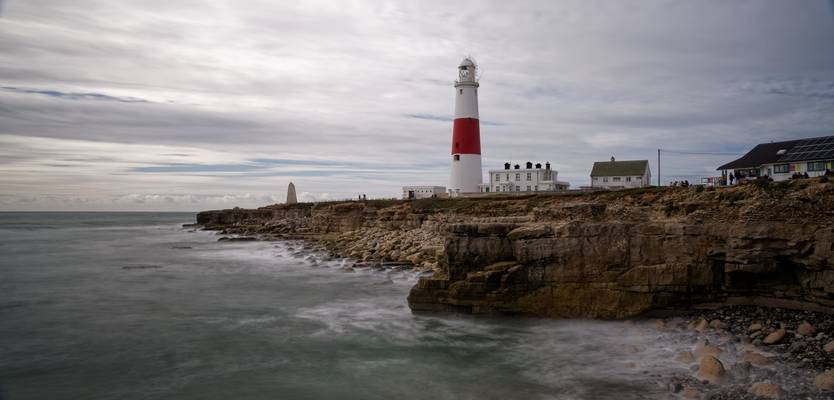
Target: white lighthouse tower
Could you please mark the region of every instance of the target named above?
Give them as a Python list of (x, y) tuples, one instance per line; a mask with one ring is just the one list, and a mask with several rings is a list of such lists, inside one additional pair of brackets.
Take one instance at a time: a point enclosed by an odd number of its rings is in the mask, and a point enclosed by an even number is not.
[(454, 197), (461, 193), (472, 192), (479, 192), (479, 186), (482, 182), (482, 171), (477, 91), (479, 86), (476, 75), (477, 65), (469, 58), (465, 58), (458, 67), (458, 80), (454, 83), (456, 96), (451, 155), (452, 155), (450, 180), (448, 190), (450, 195)]

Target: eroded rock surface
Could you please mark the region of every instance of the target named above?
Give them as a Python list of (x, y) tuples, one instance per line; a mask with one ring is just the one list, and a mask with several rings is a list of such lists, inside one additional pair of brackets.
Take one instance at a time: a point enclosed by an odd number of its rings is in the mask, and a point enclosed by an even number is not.
[(453, 311), (475, 313), (506, 313), (553, 317), (622, 318), (647, 313), (681, 309), (704, 303), (751, 304), (832, 312), (834, 308), (834, 184), (818, 178), (784, 183), (750, 184), (715, 190), (663, 188), (557, 196), (498, 197), (471, 199), (430, 199), (411, 201), (361, 201), (267, 206), (256, 210), (237, 209), (199, 213), (198, 221), (202, 226), (229, 234), (318, 239), (336, 255), (362, 260), (407, 262), (434, 274), (420, 279), (409, 295), (408, 302), (413, 311)]

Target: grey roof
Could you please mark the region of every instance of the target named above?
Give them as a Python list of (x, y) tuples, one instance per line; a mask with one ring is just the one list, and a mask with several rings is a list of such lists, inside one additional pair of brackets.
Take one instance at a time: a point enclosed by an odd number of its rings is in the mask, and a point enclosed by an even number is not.
[(640, 176), (644, 174), (649, 167), (648, 160), (628, 160), (626, 161), (615, 161), (595, 162), (591, 172), (591, 176)]
[[(748, 168), (757, 168), (765, 164), (770, 164), (784, 162), (806, 161), (834, 159), (834, 136), (823, 137), (777, 142), (759, 144), (752, 149), (742, 157), (718, 167), (717, 170), (724, 170)], [(781, 154), (779, 154), (781, 150), (786, 150)]]
[(791, 150), (800, 140), (792, 140), (788, 141), (759, 144), (757, 145), (742, 157), (718, 167), (717, 170), (741, 169), (746, 168), (757, 168), (764, 164), (773, 163), (777, 162), (781, 156), (777, 153), (781, 150)]

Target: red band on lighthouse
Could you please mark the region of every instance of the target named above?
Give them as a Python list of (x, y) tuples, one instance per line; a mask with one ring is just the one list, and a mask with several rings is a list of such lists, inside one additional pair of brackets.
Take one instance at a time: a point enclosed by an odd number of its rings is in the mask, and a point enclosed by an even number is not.
[(481, 154), (479, 124), (479, 120), (474, 118), (460, 118), (454, 120), (453, 131), (453, 136), (451, 154)]

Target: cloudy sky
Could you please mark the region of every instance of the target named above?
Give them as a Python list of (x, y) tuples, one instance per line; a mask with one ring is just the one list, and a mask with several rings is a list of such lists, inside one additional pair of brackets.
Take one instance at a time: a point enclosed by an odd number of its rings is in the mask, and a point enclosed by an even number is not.
[(834, 3), (830, 1), (493, 1), (228, 1), (0, 0), (0, 210), (195, 210), (235, 206), (252, 207), (284, 200), (288, 181), (293, 181), (304, 200), (397, 196), (403, 184), (447, 184), (456, 67), (463, 56), (472, 54), (481, 66), (480, 110), (484, 168), (497, 168), (505, 161), (549, 161), (572, 186), (587, 185), (591, 163), (614, 156), (620, 159), (649, 159), (656, 175), (657, 148), (663, 148), (663, 181), (713, 175), (715, 167), (760, 142), (834, 134)]

